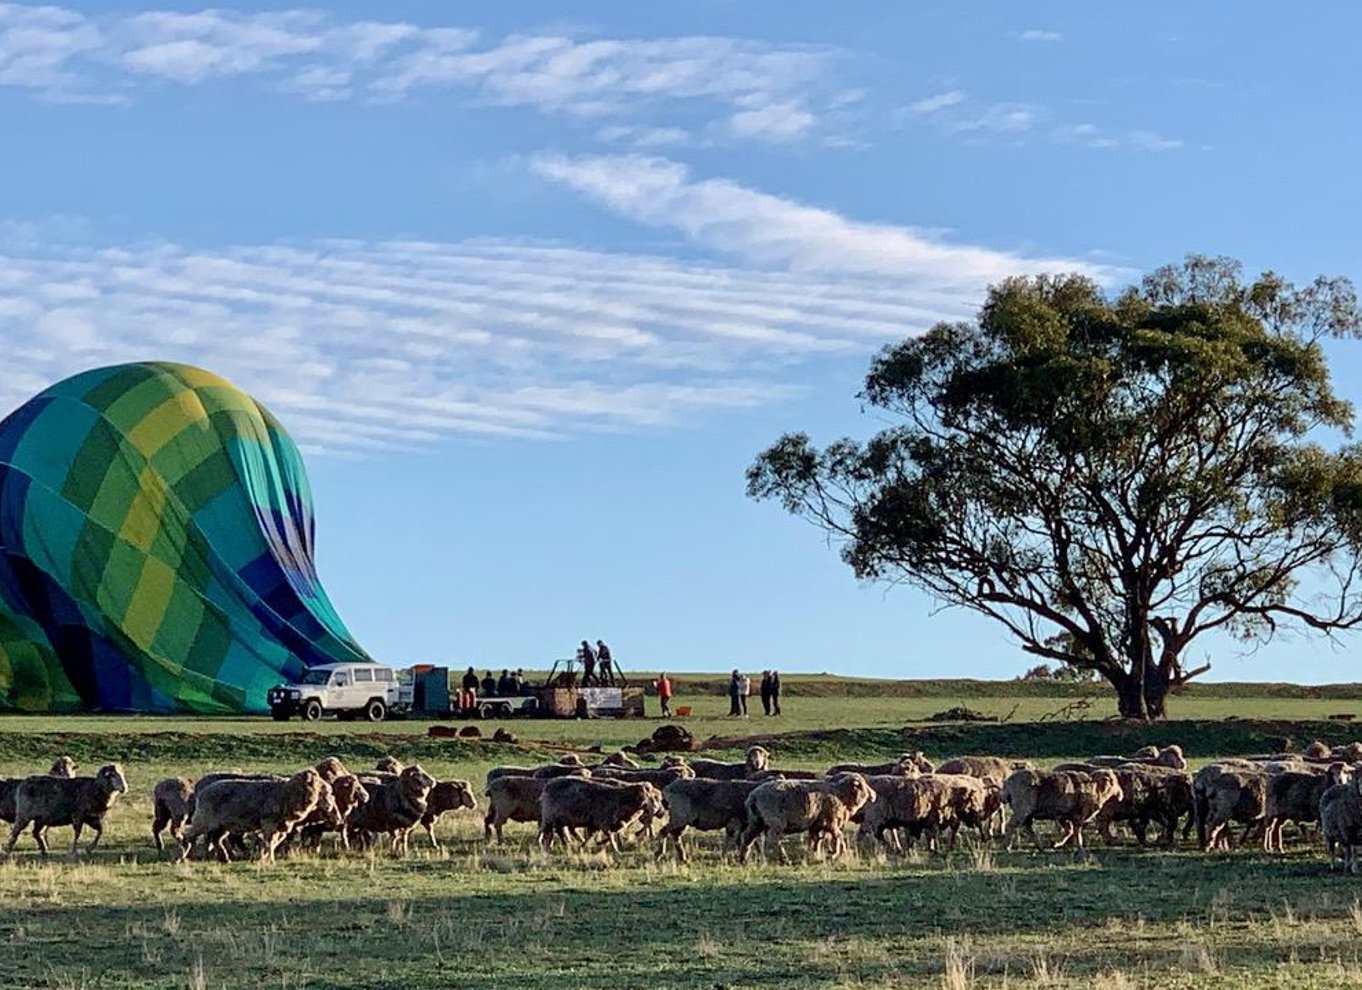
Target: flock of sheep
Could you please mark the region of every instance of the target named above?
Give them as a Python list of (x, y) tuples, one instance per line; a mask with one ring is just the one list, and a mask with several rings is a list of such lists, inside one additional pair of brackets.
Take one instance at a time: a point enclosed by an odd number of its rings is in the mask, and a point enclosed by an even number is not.
[[(934, 851), (943, 839), (953, 847), (961, 828), (975, 832), (982, 843), (999, 836), (1009, 846), (1022, 831), (1040, 848), (1034, 822), (1053, 821), (1062, 832), (1053, 847), (1083, 846), (1084, 828), (1092, 824), (1109, 844), (1119, 824), (1144, 846), (1154, 825), (1164, 846), (1195, 834), (1202, 849), (1234, 846), (1233, 825), (1243, 825), (1238, 842), (1260, 838), (1267, 851), (1283, 849), (1283, 827), (1289, 822), (1302, 834), (1316, 824), (1331, 860), (1356, 873), (1362, 841), (1362, 743), (1336, 749), (1315, 742), (1304, 753), (1221, 760), (1190, 773), (1180, 747), (1147, 747), (1128, 757), (1101, 756), (1048, 769), (997, 757), (960, 756), (935, 767), (918, 752), (879, 765), (839, 764), (824, 772), (774, 769), (767, 749), (754, 745), (740, 762), (668, 756), (658, 768), (643, 768), (622, 752), (587, 766), (573, 753), (542, 767), (497, 767), (487, 774), (484, 836), (500, 842), (507, 822), (535, 823), (542, 848), (599, 840), (618, 851), (620, 837), (632, 828), (656, 839), (656, 855), (688, 859), (683, 836), (688, 830), (721, 832), (741, 863), (763, 836), (767, 855), (788, 861), (781, 839), (802, 833), (810, 849), (841, 855), (852, 823), (859, 839), (896, 851), (918, 840)], [(422, 769), (385, 756), (372, 770), (351, 772), (334, 756), (290, 776), (230, 772), (160, 780), (153, 789), (153, 840), (162, 851), (166, 831), (179, 843), (181, 859), (213, 852), (223, 861), (255, 854), (266, 861), (292, 849), (315, 849), (332, 833), (342, 848), (369, 848), (385, 837), (393, 852), (408, 852), (410, 833), (422, 827), (436, 847), (435, 824), (443, 814), (479, 805), (469, 781), (437, 781)], [(48, 827), (72, 827), (72, 856), (86, 826), (96, 833), (88, 849), (98, 846), (105, 816), (128, 785), (118, 764), (103, 765), (93, 776), (78, 776), (72, 759), (61, 756), (45, 774), (0, 781), (0, 819), (11, 824), (6, 856), (28, 828), (45, 856)]]

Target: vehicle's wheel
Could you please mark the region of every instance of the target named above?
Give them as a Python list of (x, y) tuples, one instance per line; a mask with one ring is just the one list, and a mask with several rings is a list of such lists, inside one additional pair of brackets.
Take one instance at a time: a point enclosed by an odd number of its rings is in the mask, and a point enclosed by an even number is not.
[(374, 699), (369, 702), (365, 709), (365, 717), (371, 722), (378, 722), (383, 721), (386, 715), (386, 708), (384, 704), (381, 700)]
[(316, 721), (320, 720), (323, 714), (322, 704), (315, 698), (307, 701), (302, 710), (302, 716), (305, 721)]
[(273, 720), (281, 722), (289, 721), (290, 714), (285, 710), (272, 710), (272, 716)]

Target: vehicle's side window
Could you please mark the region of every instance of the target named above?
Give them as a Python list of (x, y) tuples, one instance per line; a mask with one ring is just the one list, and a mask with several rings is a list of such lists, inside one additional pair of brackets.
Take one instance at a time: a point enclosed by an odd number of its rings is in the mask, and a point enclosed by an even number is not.
[(354, 678), (356, 683), (363, 682), (371, 682), (373, 679), (373, 671), (369, 669), (359, 668), (354, 671)]
[(332, 682), (332, 686), (337, 687), (344, 687), (348, 686), (349, 680), (347, 675), (343, 673), (338, 673), (333, 676)]
[(382, 682), (391, 682), (393, 678), (393, 673), (390, 669), (378, 669), (374, 671), (375, 680)]

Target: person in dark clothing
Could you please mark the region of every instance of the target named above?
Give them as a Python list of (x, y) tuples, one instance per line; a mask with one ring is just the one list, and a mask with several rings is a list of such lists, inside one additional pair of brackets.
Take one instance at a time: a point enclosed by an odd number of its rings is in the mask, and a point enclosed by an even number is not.
[(771, 670), (771, 692), (772, 714), (776, 716), (781, 716), (781, 706), (780, 702), (781, 692), (781, 687), (780, 676), (777, 670)]
[(737, 717), (741, 716), (740, 700), (742, 683), (740, 673), (737, 669), (733, 669), (728, 687), (728, 691), (730, 702), (730, 706), (729, 717)]
[(595, 672), (596, 666), (596, 655), (587, 641), (583, 640), (580, 645), (579, 652), (583, 667), (582, 686), (593, 686), (597, 684), (597, 680)]
[(497, 681), (492, 675), (491, 671), (487, 670), (484, 677), (481, 682), (481, 692), (484, 697), (491, 697), (497, 695)]
[(516, 695), (518, 691), (509, 669), (503, 669), (502, 673), (497, 683), (497, 690), (499, 695), (503, 697), (512, 697)]
[(476, 699), (479, 686), (479, 682), (474, 668), (470, 666), (463, 677), (459, 694), (459, 709), (467, 712), (476, 706)]
[(600, 682), (605, 685), (614, 686), (613, 660), (608, 646), (603, 640), (597, 639), (596, 644), (596, 652), (599, 668)]
[(763, 670), (760, 686), (760, 692), (764, 716), (770, 716), (772, 713), (772, 691), (771, 670)]
[(517, 695), (525, 695), (531, 693), (522, 669), (517, 669), (514, 675), (515, 690)]

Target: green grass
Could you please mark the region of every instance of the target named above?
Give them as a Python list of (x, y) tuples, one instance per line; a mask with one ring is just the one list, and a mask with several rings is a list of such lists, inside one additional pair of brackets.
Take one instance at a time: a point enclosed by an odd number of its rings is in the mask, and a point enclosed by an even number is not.
[[(655, 864), (649, 847), (630, 847), (618, 860), (601, 852), (545, 855), (533, 847), (531, 826), (509, 825), (507, 847), (483, 846), (478, 813), (444, 820), (445, 850), (434, 852), (420, 836), (413, 857), (325, 854), (263, 864), (174, 863), (156, 857), (149, 837), (150, 789), (160, 776), (228, 767), (285, 770), (334, 752), (358, 766), (389, 750), (444, 777), (480, 778), (491, 764), (551, 758), (556, 741), (610, 747), (651, 732), (658, 721), (511, 722), (527, 745), (507, 746), (426, 738), (426, 723), (278, 725), (267, 720), (7, 717), (0, 720), (0, 774), (39, 770), (59, 751), (73, 752), (86, 768), (112, 757), (123, 761), (132, 790), (112, 813), (104, 845), (89, 859), (40, 861), (27, 837), (0, 870), (0, 987), (177, 988), (495, 988), (992, 987), (1362, 987), (1362, 880), (1328, 873), (1321, 853), (1301, 843), (1280, 858), (1249, 849), (1221, 855), (1095, 847), (1087, 855), (979, 850), (892, 860), (870, 851), (833, 864), (809, 857), (793, 839), (794, 867), (727, 864), (711, 838), (700, 838), (692, 865)], [(772, 746), (785, 765), (821, 767), (845, 757), (887, 757), (911, 744), (939, 757), (955, 752), (1003, 752), (1048, 760), (1128, 749), (1142, 740), (1181, 741), (1196, 758), (1261, 749), (1282, 738), (1345, 741), (1362, 729), (1321, 720), (1350, 702), (1269, 695), (1250, 699), (1179, 698), (1173, 722), (1148, 728), (1092, 719), (1057, 724), (1027, 721), (1057, 707), (1055, 699), (961, 694), (926, 698), (790, 697), (784, 720), (724, 720), (721, 697), (694, 698), (701, 716), (686, 723), (701, 737), (789, 731)], [(936, 725), (920, 719), (955, 704), (1014, 716), (1005, 723)], [(57, 828), (52, 845), (60, 850), (71, 833)]]

